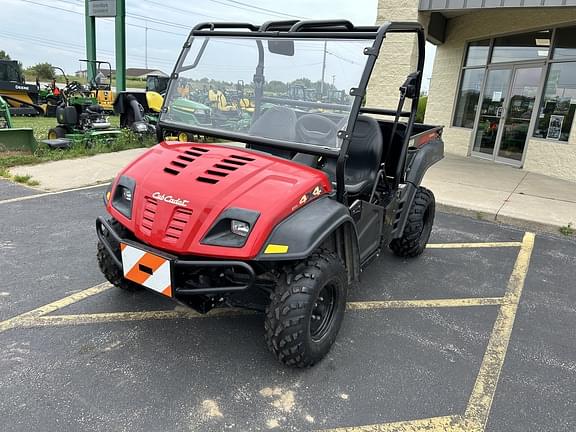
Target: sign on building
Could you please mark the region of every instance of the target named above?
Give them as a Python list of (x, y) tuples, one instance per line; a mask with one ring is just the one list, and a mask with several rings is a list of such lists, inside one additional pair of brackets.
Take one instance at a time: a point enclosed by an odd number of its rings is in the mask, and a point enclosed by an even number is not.
[(89, 16), (94, 17), (116, 17), (116, 0), (89, 0), (88, 7), (88, 12)]

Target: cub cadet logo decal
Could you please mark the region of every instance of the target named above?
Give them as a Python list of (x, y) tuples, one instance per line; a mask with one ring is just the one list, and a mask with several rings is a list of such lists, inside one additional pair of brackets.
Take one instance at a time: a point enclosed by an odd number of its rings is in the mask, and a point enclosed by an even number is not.
[(189, 202), (189, 200), (183, 200), (178, 198), (174, 198), (173, 196), (164, 194), (159, 192), (154, 192), (152, 196), (155, 199), (169, 203), (174, 205), (186, 207)]
[(27, 91), (31, 89), (27, 86), (17, 85), (15, 85), (15, 89), (20, 90), (25, 90)]
[(298, 203), (294, 207), (293, 205), (292, 211), (305, 204), (309, 201), (318, 197), (324, 193), (324, 189), (321, 185), (317, 185), (312, 191), (302, 195)]

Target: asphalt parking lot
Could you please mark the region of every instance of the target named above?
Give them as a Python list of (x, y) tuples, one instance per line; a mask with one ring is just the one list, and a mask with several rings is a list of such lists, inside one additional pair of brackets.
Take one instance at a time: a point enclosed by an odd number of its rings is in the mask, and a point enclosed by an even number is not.
[(263, 339), (262, 315), (218, 313), (200, 316), (177, 304), (148, 292), (126, 293), (110, 287), (99, 272), (95, 257), (94, 218), (102, 213), (103, 186), (45, 196), (0, 180), (0, 267), (3, 278), (0, 288), (0, 415), (3, 431), (248, 431), (275, 430), (402, 431), (576, 431), (576, 242), (567, 239), (538, 235), (459, 216), (438, 214), (429, 249), (419, 259), (401, 260), (386, 252), (364, 272), (361, 284), (350, 292), (348, 312), (337, 342), (326, 359), (310, 370), (291, 370), (280, 365), (267, 351)]

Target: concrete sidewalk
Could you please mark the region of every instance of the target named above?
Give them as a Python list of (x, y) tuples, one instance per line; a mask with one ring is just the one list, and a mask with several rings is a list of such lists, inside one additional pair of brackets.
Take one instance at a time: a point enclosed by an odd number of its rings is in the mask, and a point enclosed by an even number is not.
[(10, 168), (11, 175), (29, 175), (40, 183), (35, 189), (51, 192), (97, 184), (109, 181), (114, 178), (118, 171), (148, 149), (139, 148), (119, 152), (105, 153), (83, 158), (62, 160), (35, 165), (29, 165)]
[[(508, 166), (472, 158), (466, 158), (448, 155), (445, 159), (430, 169), (424, 180), (424, 185), (434, 191), (439, 209), (453, 213), (463, 214), (482, 219), (497, 221), (521, 226), (525, 228), (548, 231), (557, 233), (559, 228), (570, 224), (576, 228), (576, 183), (565, 181), (528, 172)], [(121, 152), (102, 154), (87, 158), (57, 161), (34, 166), (15, 167), (10, 170), (12, 174), (27, 175), (40, 182), (38, 188), (47, 191), (55, 191), (91, 185), (111, 180), (118, 171), (147, 149), (134, 149)]]
[(479, 159), (447, 155), (446, 158), (429, 170), (424, 180), (424, 185), (434, 191), (440, 209), (448, 212), (462, 214), (488, 220), (493, 220), (529, 229), (550, 231), (557, 233), (559, 228), (570, 224), (576, 228), (576, 183), (532, 173), (509, 166)]

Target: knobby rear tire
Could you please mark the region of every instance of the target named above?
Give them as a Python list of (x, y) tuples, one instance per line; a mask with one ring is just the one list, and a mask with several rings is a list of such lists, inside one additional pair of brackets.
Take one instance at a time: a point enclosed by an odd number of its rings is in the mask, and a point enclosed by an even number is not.
[(430, 237), (435, 215), (435, 198), (433, 192), (423, 187), (419, 187), (417, 191), (412, 205), (410, 209), (406, 225), (403, 232), (402, 237), (393, 240), (390, 244), (390, 248), (398, 257), (416, 257), (423, 253)]

